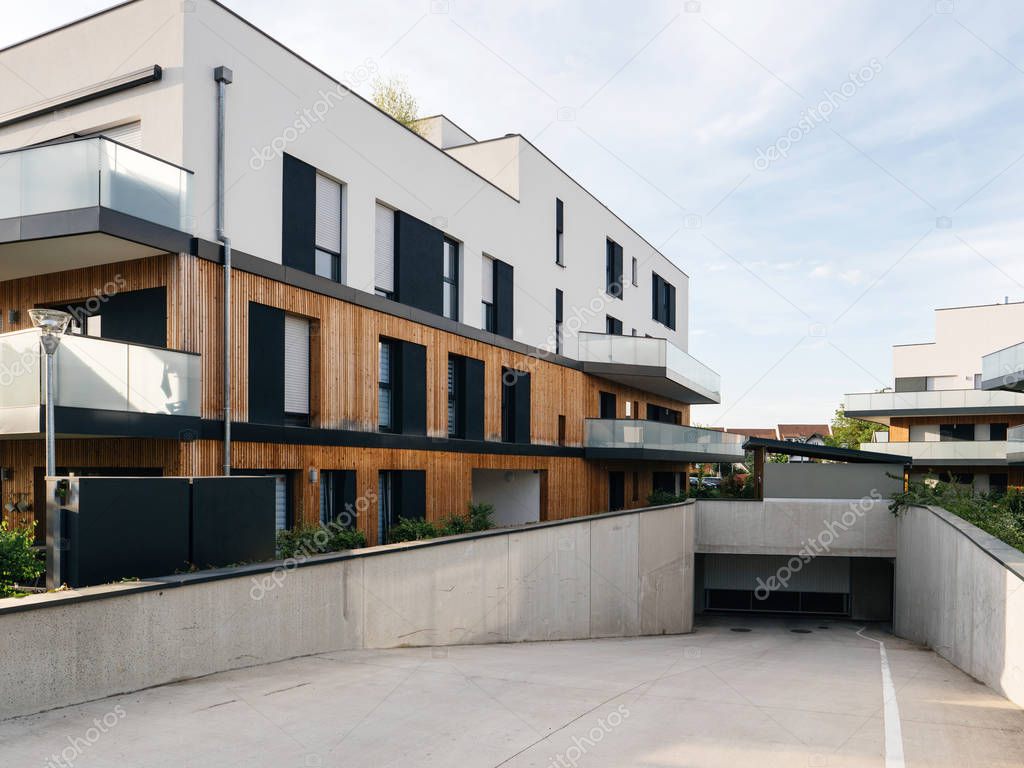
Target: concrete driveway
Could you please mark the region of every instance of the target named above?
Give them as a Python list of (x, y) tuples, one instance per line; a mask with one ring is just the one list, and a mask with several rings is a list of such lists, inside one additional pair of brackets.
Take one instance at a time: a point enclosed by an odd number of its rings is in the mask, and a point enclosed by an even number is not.
[[(886, 749), (894, 766), (900, 748), (909, 766), (1024, 766), (1024, 712), (934, 654), (880, 632), (842, 622), (737, 618), (704, 619), (692, 635), (645, 638), (331, 653), (220, 674), (0, 723), (0, 766), (148, 767), (153, 766), (265, 766), (307, 768), (326, 766), (509, 766), (608, 766), (723, 766), (884, 766)], [(897, 699), (885, 708), (879, 644), (883, 639)]]

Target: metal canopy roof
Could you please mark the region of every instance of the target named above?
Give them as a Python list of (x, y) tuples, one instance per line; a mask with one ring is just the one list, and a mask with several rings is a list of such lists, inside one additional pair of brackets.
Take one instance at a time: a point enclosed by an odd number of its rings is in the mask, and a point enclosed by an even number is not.
[(762, 448), (771, 453), (801, 456), (853, 463), (871, 463), (912, 465), (913, 461), (912, 457), (875, 452), (763, 438), (749, 438), (744, 445), (744, 449), (749, 450)]

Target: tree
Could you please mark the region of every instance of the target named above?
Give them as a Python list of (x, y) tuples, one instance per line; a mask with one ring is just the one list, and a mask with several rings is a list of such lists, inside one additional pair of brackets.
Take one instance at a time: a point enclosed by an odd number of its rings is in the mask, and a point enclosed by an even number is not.
[(860, 448), (861, 443), (872, 443), (873, 433), (879, 431), (888, 431), (888, 427), (874, 423), (846, 416), (842, 403), (835, 412), (831, 422), (832, 435), (825, 437), (826, 444), (833, 447), (856, 449)]
[(418, 117), (418, 107), (416, 99), (409, 90), (404, 78), (394, 76), (387, 78), (376, 77), (372, 85), (372, 100), (375, 105), (410, 129), (416, 130), (414, 124)]

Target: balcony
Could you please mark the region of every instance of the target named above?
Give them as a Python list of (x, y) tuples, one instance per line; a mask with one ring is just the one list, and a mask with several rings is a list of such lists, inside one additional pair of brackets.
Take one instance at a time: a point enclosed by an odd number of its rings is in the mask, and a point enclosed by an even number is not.
[(971, 389), (967, 390), (937, 390), (913, 392), (888, 392), (847, 394), (844, 398), (845, 414), (849, 416), (888, 425), (890, 416), (927, 416), (1024, 413), (1024, 395), (1008, 392)]
[[(56, 432), (64, 436), (97, 434), (127, 436), (180, 437), (181, 431), (199, 428), (201, 385), (200, 355), (78, 335), (64, 335), (54, 359), (55, 383), (54, 403)], [(35, 436), (44, 432), (45, 380), (45, 358), (41, 350), (39, 331), (33, 329), (0, 335), (0, 437)]]
[(1000, 465), (1007, 463), (1008, 441), (964, 441), (951, 440), (943, 441), (875, 442), (860, 444), (862, 450), (895, 455), (912, 456), (915, 467), (944, 466)]
[(658, 460), (690, 463), (701, 462), (714, 463), (743, 461), (745, 454), (743, 445), (747, 439), (744, 435), (653, 421), (622, 419), (587, 419), (585, 423), (585, 457), (596, 459)]
[(1020, 343), (986, 355), (982, 359), (982, 380), (981, 385), (984, 390), (1003, 390), (1011, 392), (1024, 392), (1024, 343)]
[(1009, 427), (1007, 434), (1006, 453), (1007, 463), (1013, 465), (1019, 465), (1024, 464), (1024, 426)]
[(0, 281), (15, 278), (144, 257), (158, 253), (189, 251), (192, 225), (191, 172), (105, 138), (87, 138), (0, 153)]
[(584, 372), (680, 402), (692, 404), (721, 403), (720, 378), (718, 374), (665, 339), (582, 332), (575, 337), (578, 346), (576, 359), (583, 363)]

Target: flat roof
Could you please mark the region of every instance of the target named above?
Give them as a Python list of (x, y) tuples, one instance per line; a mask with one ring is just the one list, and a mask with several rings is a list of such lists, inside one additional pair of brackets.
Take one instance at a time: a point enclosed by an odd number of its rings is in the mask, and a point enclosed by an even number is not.
[(767, 452), (795, 456), (800, 456), (852, 463), (902, 464), (909, 467), (913, 462), (912, 457), (852, 449), (763, 438), (750, 438), (743, 446), (746, 451), (763, 447)]

